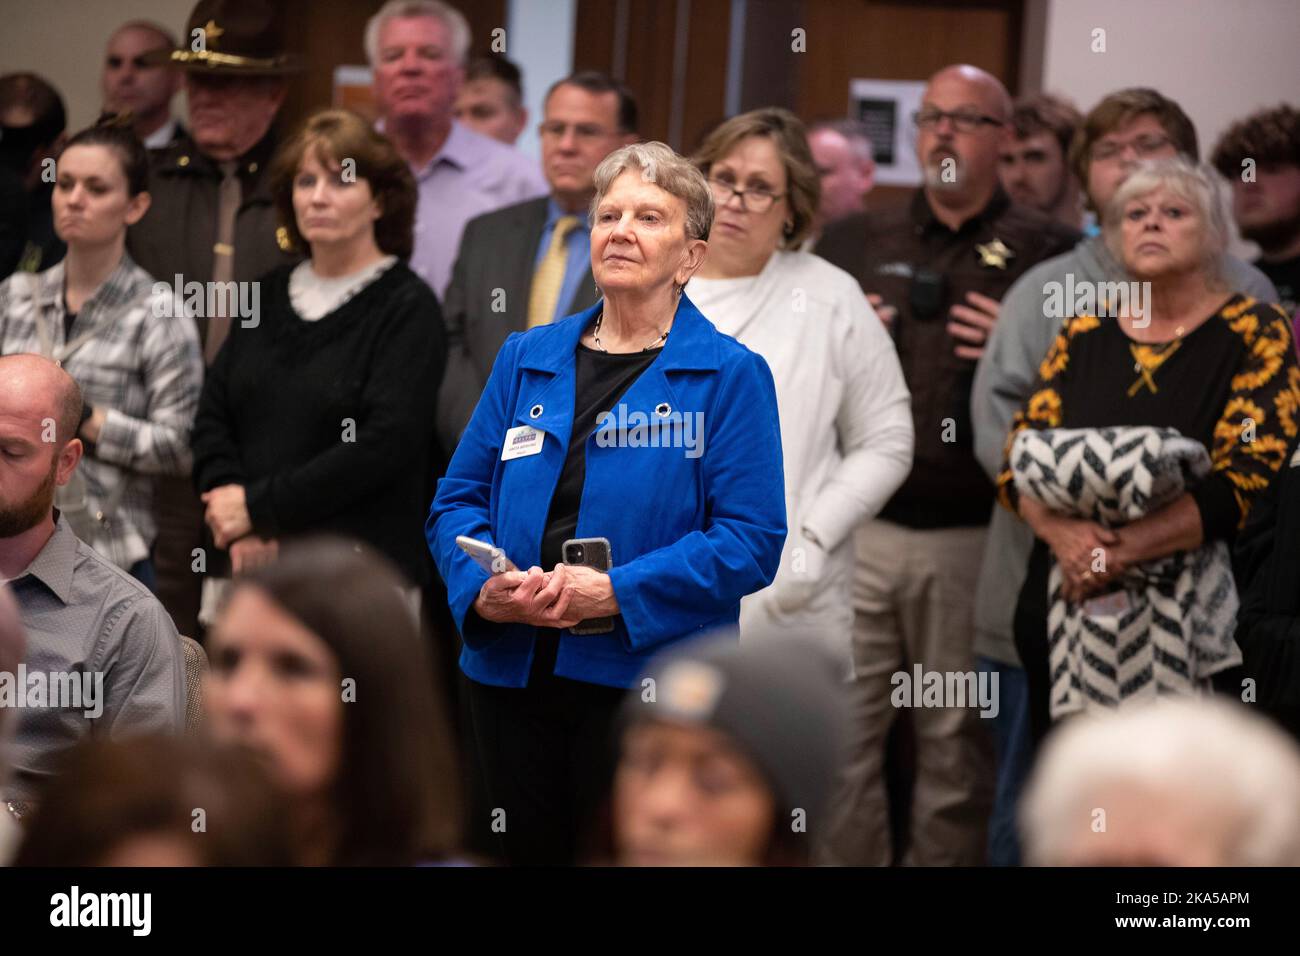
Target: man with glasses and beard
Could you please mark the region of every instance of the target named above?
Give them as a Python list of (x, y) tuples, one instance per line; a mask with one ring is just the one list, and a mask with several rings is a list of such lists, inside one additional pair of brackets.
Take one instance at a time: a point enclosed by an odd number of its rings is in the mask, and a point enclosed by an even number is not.
[[(838, 816), (825, 863), (887, 864), (891, 859), (887, 803), (881, 776), (886, 737), (898, 711), (889, 706), (894, 674), (914, 665), (936, 673), (974, 673), (973, 599), (994, 490), (975, 457), (968, 399), (976, 362), (997, 319), (998, 301), (1019, 275), (1039, 261), (1071, 248), (1080, 234), (1037, 211), (1012, 203), (998, 182), (999, 153), (1010, 135), (1011, 100), (1001, 81), (979, 68), (956, 64), (931, 77), (917, 115), (917, 155), (926, 180), (907, 205), (851, 218), (828, 229), (815, 251), (855, 276), (865, 291), (881, 298), (878, 314), (896, 310), (891, 326), (912, 403), (915, 447), (913, 470), (876, 519), (863, 524), (856, 535), (854, 685), (861, 709), (853, 762), (834, 805)], [(917, 767), (908, 846), (901, 856), (915, 865), (979, 865), (985, 860), (985, 830), (992, 792), (992, 756), (986, 730), (973, 709), (949, 705), (914, 710), (910, 716), (916, 732)]]
[[(182, 648), (171, 619), (146, 587), (80, 541), (54, 506), (56, 488), (68, 483), (84, 452), (77, 437), (83, 401), (77, 383), (55, 363), (31, 354), (0, 356), (0, 583), (7, 583), (18, 606), (27, 632), (26, 680), (12, 688), (27, 704), (19, 709), (10, 780), (3, 797), (16, 801), (35, 800), (62, 752), (88, 735), (181, 731), (186, 703)], [(53, 697), (61, 675), (74, 675), (82, 691), (79, 707)], [(33, 677), (46, 683), (45, 700), (38, 704)]]

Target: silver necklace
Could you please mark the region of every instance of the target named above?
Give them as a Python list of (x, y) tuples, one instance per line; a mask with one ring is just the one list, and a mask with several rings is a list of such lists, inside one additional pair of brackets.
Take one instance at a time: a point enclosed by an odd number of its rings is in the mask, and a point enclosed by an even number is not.
[[(603, 319), (603, 310), (598, 316), (592, 331), (593, 340), (596, 346), (599, 350), (608, 354), (608, 350), (601, 344), (600, 340), (599, 333)], [(650, 351), (666, 339), (670, 331), (666, 330), (649, 345), (642, 349), (642, 352)]]

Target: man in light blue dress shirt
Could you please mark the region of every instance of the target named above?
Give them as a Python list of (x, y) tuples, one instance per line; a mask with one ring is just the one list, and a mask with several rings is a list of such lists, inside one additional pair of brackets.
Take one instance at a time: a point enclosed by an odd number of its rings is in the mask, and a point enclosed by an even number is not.
[(446, 289), (465, 223), (475, 216), (549, 192), (538, 163), (521, 153), (454, 121), (453, 107), (462, 82), (469, 43), (469, 27), (460, 12), (435, 0), (414, 3), (392, 0), (369, 21), (365, 36), (366, 50), (373, 72), (373, 88), (380, 117), (379, 126), (413, 170), (419, 191), (412, 267), (442, 298)]

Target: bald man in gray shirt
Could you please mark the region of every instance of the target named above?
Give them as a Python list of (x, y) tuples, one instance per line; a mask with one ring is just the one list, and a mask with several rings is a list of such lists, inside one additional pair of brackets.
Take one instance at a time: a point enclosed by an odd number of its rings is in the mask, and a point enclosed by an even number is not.
[(144, 586), (79, 540), (54, 506), (55, 492), (70, 481), (84, 450), (77, 435), (83, 404), (77, 384), (56, 364), (33, 354), (0, 357), (0, 581), (7, 582), (27, 632), (27, 659), (15, 671), (0, 672), (0, 706), (16, 710), (17, 728), (5, 798), (14, 802), (38, 799), (41, 786), (54, 771), (60, 753), (89, 735), (182, 731), (186, 700), (182, 650), (175, 626), (159, 602)]

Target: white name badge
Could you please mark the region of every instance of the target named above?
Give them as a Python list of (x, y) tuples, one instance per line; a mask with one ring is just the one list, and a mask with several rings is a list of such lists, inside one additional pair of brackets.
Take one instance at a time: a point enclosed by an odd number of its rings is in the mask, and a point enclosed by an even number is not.
[(537, 454), (542, 450), (545, 433), (535, 428), (527, 425), (509, 429), (506, 434), (501, 456), (502, 462)]
[(1084, 614), (1090, 617), (1098, 617), (1121, 616), (1129, 611), (1131, 607), (1131, 602), (1127, 592), (1123, 590), (1118, 590), (1086, 601), (1083, 606)]

